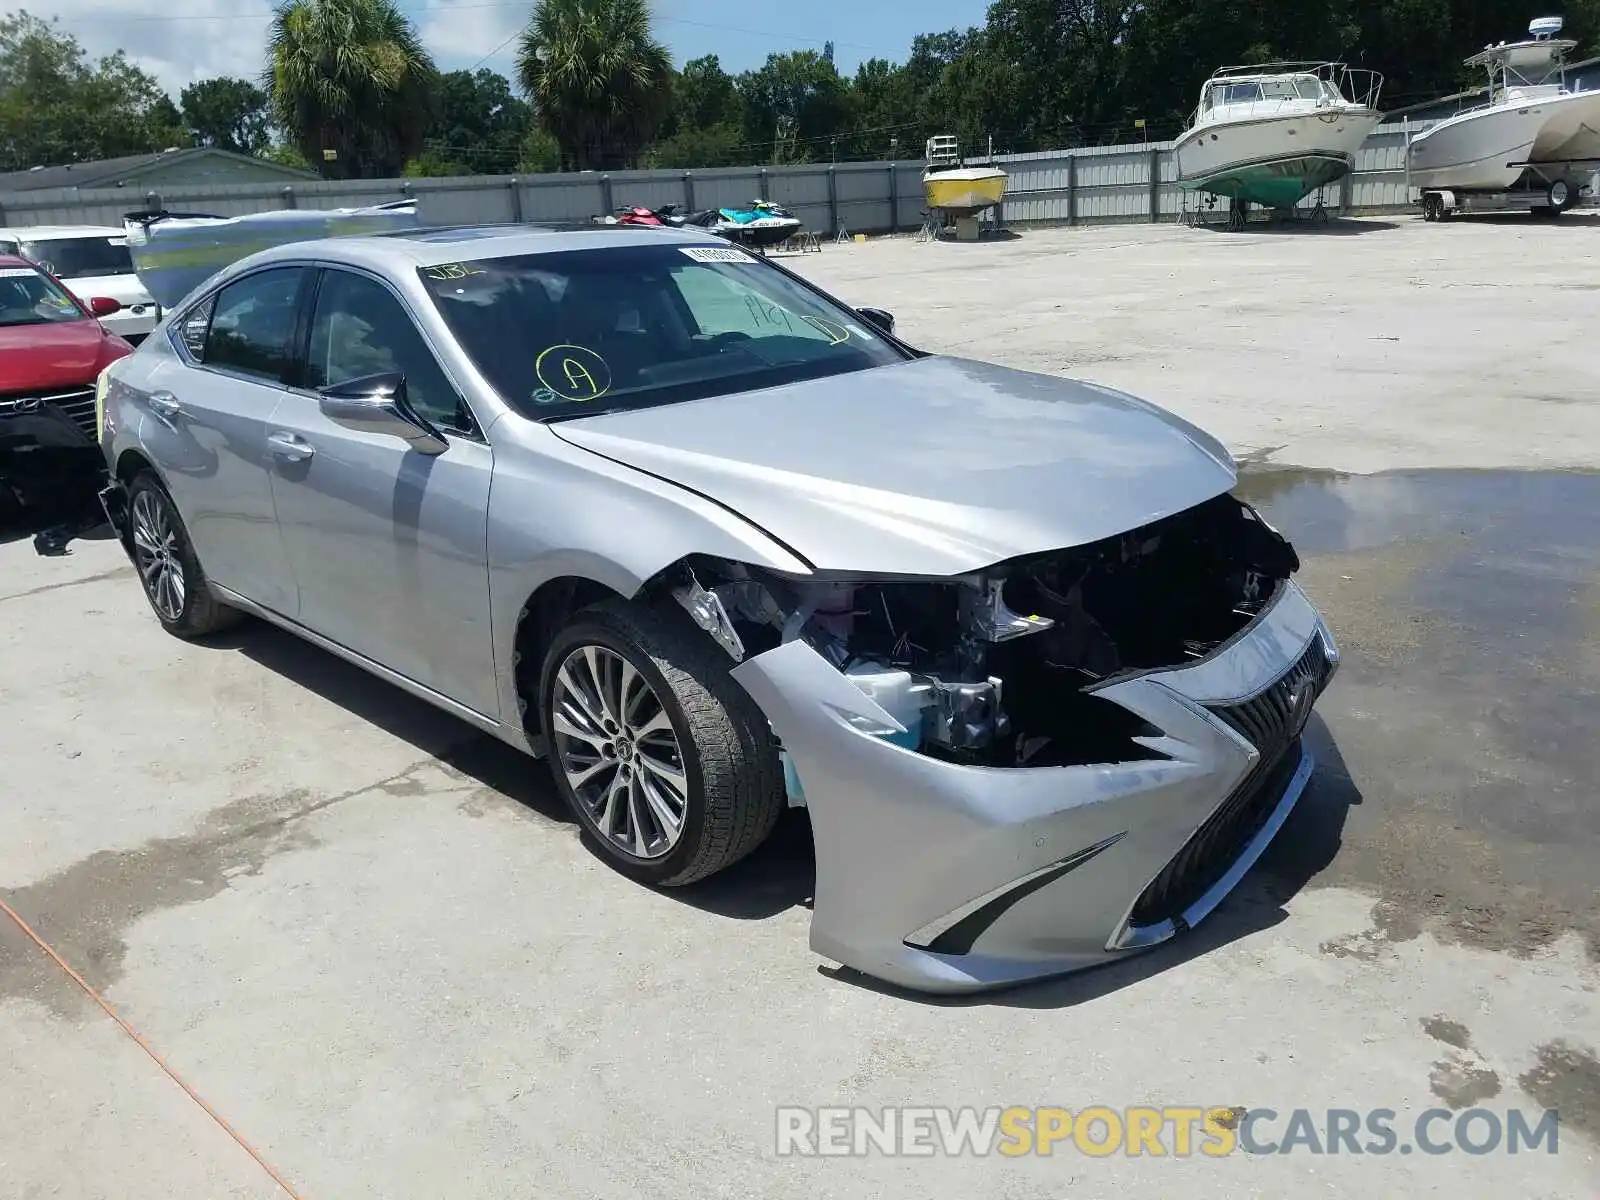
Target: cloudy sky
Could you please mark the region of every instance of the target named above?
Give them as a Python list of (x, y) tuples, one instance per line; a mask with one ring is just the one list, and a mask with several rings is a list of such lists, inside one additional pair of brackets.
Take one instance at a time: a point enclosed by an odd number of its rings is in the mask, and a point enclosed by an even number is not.
[[(702, 0), (660, 0), (654, 5), (657, 35), (669, 46), (678, 62), (715, 52), (730, 72), (759, 66), (769, 52), (821, 47), (824, 39), (833, 38), (840, 68), (851, 72), (860, 60), (875, 56), (903, 60), (916, 33), (983, 23), (986, 0), (923, 0), (917, 4), (862, 5), (856, 0), (800, 0), (800, 5), (745, 6), (707, 3)], [(30, 9), (42, 16), (54, 15), (95, 56), (120, 48), (152, 73), (174, 94), (192, 80), (221, 74), (255, 78), (260, 72), (265, 34), (272, 7), (270, 0), (49, 0), (34, 0)], [(509, 73), (515, 33), (526, 19), (531, 0), (401, 0), (442, 69), (484, 65)]]

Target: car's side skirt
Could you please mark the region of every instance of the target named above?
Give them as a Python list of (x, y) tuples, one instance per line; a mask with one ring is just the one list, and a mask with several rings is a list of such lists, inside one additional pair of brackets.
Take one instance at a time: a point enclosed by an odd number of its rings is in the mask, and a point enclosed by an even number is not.
[(358, 667), (424, 701), (527, 753), (538, 753), (521, 731), (510, 727), (385, 666), (231, 590), (215, 583), (208, 586), (221, 602), (264, 620)]

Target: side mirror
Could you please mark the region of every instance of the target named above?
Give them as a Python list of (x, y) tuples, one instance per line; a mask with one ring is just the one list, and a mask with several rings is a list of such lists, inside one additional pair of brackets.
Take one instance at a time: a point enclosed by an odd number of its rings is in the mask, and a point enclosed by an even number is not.
[(895, 317), (887, 311), (879, 308), (865, 307), (856, 309), (860, 316), (870, 324), (887, 334), (893, 335), (895, 327)]
[(91, 298), (88, 302), (88, 308), (93, 315), (98, 318), (113, 315), (122, 309), (121, 303), (115, 299), (108, 297), (99, 296)]
[(320, 390), (320, 411), (330, 420), (346, 429), (396, 437), (421, 454), (433, 456), (444, 453), (450, 445), (441, 432), (414, 410), (407, 400), (404, 375), (396, 373), (384, 373), (360, 378)]

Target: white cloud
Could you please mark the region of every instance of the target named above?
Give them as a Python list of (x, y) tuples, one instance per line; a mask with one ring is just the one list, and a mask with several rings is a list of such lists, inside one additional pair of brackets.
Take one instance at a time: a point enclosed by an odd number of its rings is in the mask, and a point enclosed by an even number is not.
[(428, 0), (414, 15), (422, 39), (441, 70), (465, 69), (478, 64), (512, 76), (516, 47), (515, 36), (526, 22), (532, 5), (490, 4), (482, 0)]
[(36, 4), (30, 11), (44, 18), (58, 17), (60, 29), (78, 39), (92, 59), (121, 50), (133, 61), (156, 78), (175, 100), (184, 86), (198, 79), (222, 75), (258, 80), (263, 67), (272, 7), (263, 0), (186, 0), (181, 6), (156, 0), (53, 0), (48, 4)]

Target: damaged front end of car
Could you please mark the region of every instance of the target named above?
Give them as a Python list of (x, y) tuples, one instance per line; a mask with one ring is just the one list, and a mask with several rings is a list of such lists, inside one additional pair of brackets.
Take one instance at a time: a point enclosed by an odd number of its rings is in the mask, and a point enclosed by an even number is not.
[(104, 459), (93, 437), (94, 395), (88, 390), (59, 393), (0, 395), (0, 521), (35, 533), (35, 548), (44, 555), (62, 554), (73, 537), (101, 521), (97, 500), (106, 473)]
[(1059, 973), (1165, 940), (1210, 912), (1269, 841), (1311, 772), (1299, 738), (1313, 702), (1338, 663), (1333, 639), (1292, 578), (1300, 563), (1291, 545), (1247, 504), (1226, 493), (1175, 515), (1093, 544), (1018, 559), (955, 578), (792, 577), (711, 559), (684, 562), (663, 585), (737, 663), (732, 674), (762, 706), (782, 744), (791, 803), (810, 808), (818, 858), (812, 944), (821, 954), (884, 979), (923, 990), (969, 990)]

